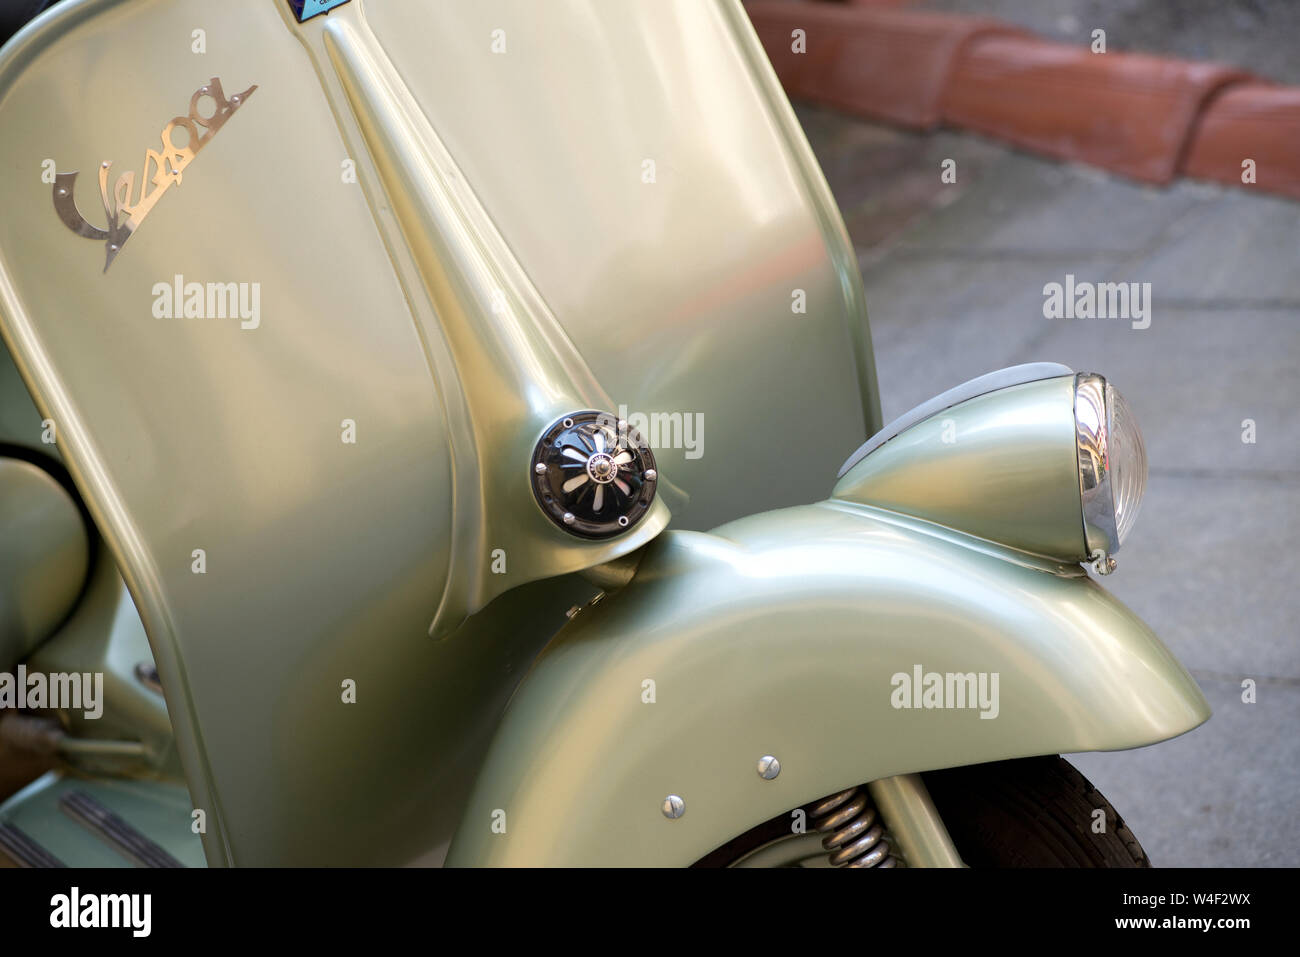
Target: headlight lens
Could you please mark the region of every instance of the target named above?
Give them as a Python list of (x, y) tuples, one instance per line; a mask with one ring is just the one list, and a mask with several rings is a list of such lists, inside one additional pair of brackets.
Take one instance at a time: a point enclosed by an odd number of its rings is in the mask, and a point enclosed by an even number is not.
[(1144, 444), (1136, 420), (1122, 395), (1100, 375), (1084, 374), (1076, 378), (1075, 419), (1083, 518), (1088, 549), (1094, 555), (1099, 549), (1109, 555), (1118, 550), (1134, 524), (1145, 489), (1148, 469)]

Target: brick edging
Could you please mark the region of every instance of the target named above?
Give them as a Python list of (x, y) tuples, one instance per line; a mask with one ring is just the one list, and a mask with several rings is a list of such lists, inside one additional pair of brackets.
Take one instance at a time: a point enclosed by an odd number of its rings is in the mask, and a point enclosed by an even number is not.
[[(944, 124), (969, 129), (1057, 159), (1087, 163), (1144, 182), (1165, 185), (1180, 175), (1240, 186), (1252, 175), (1257, 188), (1300, 199), (1300, 88), (1273, 84), (1231, 66), (1137, 53), (1092, 53), (1090, 47), (1054, 42), (997, 19), (908, 10), (881, 4), (745, 0), (745, 7), (788, 95), (912, 129), (929, 130)], [(795, 32), (802, 30), (802, 53)]]

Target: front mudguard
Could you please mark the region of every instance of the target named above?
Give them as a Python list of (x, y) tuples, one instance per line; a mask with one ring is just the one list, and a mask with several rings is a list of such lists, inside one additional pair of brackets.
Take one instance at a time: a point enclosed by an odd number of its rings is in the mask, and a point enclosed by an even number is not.
[[(1130, 748), (1174, 737), (1201, 724), (1211, 712), (1197, 685), (1144, 623), (1076, 567), (1042, 561), (954, 532), (873, 508), (835, 501), (755, 515), (708, 533), (671, 532), (651, 544), (629, 586), (581, 611), (543, 652), (509, 704), (448, 855), (451, 865), (687, 865), (754, 825), (825, 794), (884, 776), (1040, 754)], [(981, 717), (980, 708), (903, 708), (892, 677), (923, 672), (998, 674), (997, 716)], [(769, 782), (755, 771), (761, 755), (779, 758), (781, 773)], [(669, 821), (660, 808), (670, 793), (684, 799), (685, 815)]]

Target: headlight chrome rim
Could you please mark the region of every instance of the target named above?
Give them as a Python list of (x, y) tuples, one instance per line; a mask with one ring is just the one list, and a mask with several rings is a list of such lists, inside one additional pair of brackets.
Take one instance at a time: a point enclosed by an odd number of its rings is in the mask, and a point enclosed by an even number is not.
[[(1098, 571), (1108, 572), (1115, 564), (1108, 558), (1119, 550), (1138, 512), (1147, 479), (1147, 461), (1141, 433), (1131, 412), (1119, 392), (1100, 375), (1088, 373), (1076, 376), (1075, 407), (1076, 437), (1083, 522), (1086, 545), (1091, 557), (1098, 559)], [(1130, 470), (1136, 470), (1136, 479), (1130, 476), (1123, 489), (1118, 486), (1119, 476)], [(1116, 502), (1120, 495), (1130, 496), (1122, 502)]]

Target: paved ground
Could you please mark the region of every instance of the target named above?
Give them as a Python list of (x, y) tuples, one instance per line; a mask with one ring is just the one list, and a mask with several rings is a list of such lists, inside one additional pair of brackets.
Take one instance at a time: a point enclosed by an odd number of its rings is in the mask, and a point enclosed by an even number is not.
[[(1126, 394), (1144, 430), (1152, 471), (1140, 519), (1106, 585), (1149, 623), (1199, 681), (1216, 713), (1207, 724), (1182, 738), (1139, 751), (1073, 756), (1075, 763), (1121, 811), (1157, 865), (1300, 865), (1300, 598), (1294, 586), (1300, 517), (1300, 418), (1296, 411), (1300, 364), (1300, 203), (1187, 182), (1166, 190), (1136, 186), (1095, 171), (1042, 161), (965, 134), (911, 135), (807, 107), (797, 110), (845, 215), (864, 277), (886, 421), (939, 391), (980, 373), (1021, 362), (1051, 360), (1106, 374)], [(1151, 325), (1140, 331), (1124, 320), (1045, 319), (1043, 286), (1069, 274), (1078, 280), (1151, 282)], [(940, 184), (940, 163), (957, 160), (957, 184)], [(1257, 704), (1242, 703), (1242, 679), (1257, 683)], [(1242, 443), (1244, 419), (1255, 420), (1256, 443)]]

